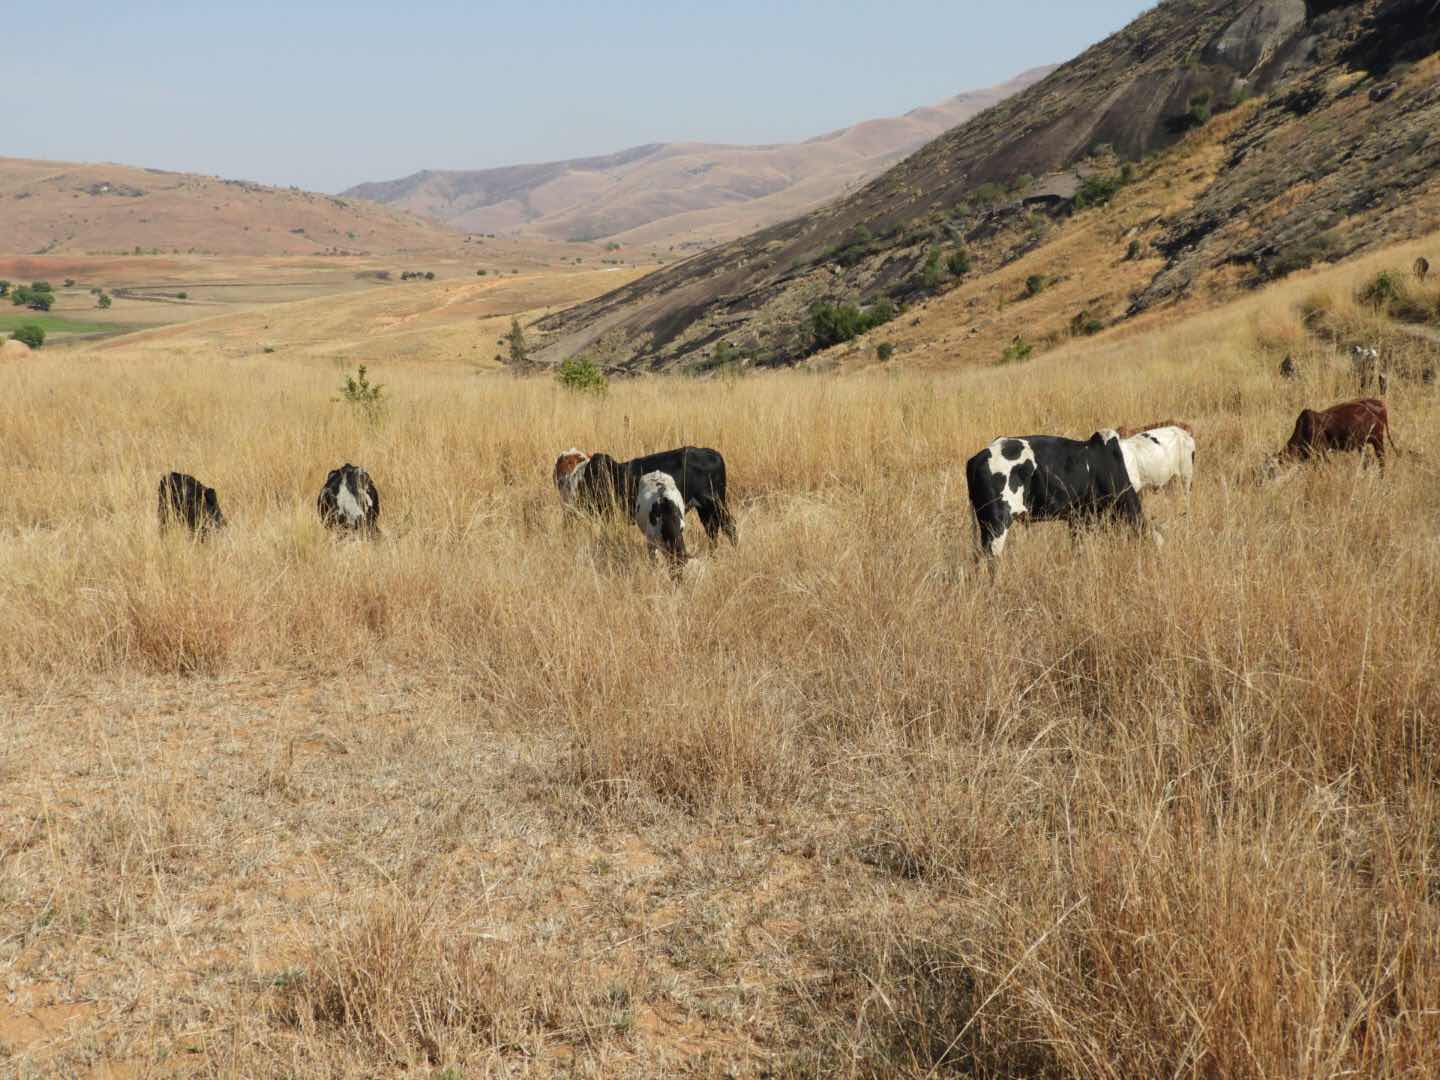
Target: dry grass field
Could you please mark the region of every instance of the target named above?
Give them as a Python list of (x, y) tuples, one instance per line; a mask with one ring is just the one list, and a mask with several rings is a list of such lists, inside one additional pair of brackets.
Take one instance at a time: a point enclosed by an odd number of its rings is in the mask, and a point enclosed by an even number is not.
[[(1400, 456), (1383, 476), (1349, 456), (1260, 488), (1254, 467), (1287, 438), (1297, 410), (1357, 395), (1331, 343), (1304, 328), (1301, 311), (1323, 312), (1333, 335), (1383, 333), (1396, 359), (1420, 364), (1430, 348), (1352, 299), (1378, 269), (1414, 258), (1409, 248), (1301, 278), (1216, 311), (1120, 338), (1104, 334), (1005, 369), (625, 381), (598, 399), (453, 363), (373, 368), (390, 405), (376, 423), (336, 402), (340, 374), (314, 347), (299, 360), (156, 333), (4, 368), (0, 459), (0, 1073), (18, 1076), (748, 1076), (1423, 1077), (1440, 1072), (1440, 462), (1433, 451)], [(1016, 535), (994, 582), (975, 563), (962, 463), (996, 434), (1071, 433), (1174, 415), (1192, 421), (1199, 439), (1195, 492), (1146, 496), (1166, 545), (1039, 524)], [(679, 584), (647, 562), (635, 529), (565, 519), (549, 479), (555, 454), (570, 445), (634, 454), (688, 442), (719, 447), (728, 459), (741, 543), (700, 552)], [(369, 545), (325, 536), (312, 503), (327, 470), (347, 460), (368, 465), (382, 493), (384, 539)], [(217, 486), (231, 528), (204, 546), (157, 533), (154, 485), (172, 467)], [(1440, 425), (1440, 390), (1397, 379), (1388, 394), (1396, 442), (1418, 452)], [(1304, 376), (1282, 383), (1274, 367), (1288, 350)]]

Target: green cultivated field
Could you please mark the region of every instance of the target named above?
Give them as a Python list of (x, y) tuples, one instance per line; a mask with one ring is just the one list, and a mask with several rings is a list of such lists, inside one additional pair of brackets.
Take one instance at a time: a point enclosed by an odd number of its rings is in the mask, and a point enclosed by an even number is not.
[(23, 325), (36, 324), (44, 328), (47, 334), (81, 334), (103, 332), (117, 332), (129, 329), (125, 324), (74, 319), (52, 314), (29, 311), (0, 312), (0, 333), (8, 337), (9, 333)]

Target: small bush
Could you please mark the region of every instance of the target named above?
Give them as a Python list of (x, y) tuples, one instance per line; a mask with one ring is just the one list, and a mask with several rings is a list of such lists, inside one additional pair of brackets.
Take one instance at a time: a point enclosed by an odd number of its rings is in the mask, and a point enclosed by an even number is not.
[(1086, 310), (1081, 310), (1070, 322), (1069, 328), (1072, 336), (1091, 336), (1098, 333), (1104, 328), (1103, 323)]
[(97, 303), (97, 307), (101, 309), (109, 309), (112, 305), (112, 300), (110, 296), (102, 294), (98, 298)]
[(608, 379), (598, 365), (591, 359), (581, 356), (569, 357), (562, 362), (557, 371), (556, 378), (562, 387), (578, 393), (587, 393), (602, 396), (608, 392)]
[(1005, 348), (1002, 354), (1001, 363), (1006, 365), (1024, 362), (1033, 355), (1033, 345), (1025, 341), (1022, 335), (1017, 335)]
[(880, 343), (877, 347), (877, 358), (883, 362), (890, 360), (894, 353), (896, 347), (889, 341)]
[(1046, 288), (1049, 283), (1049, 279), (1042, 275), (1038, 274), (1033, 274), (1028, 276), (1025, 282), (1025, 296), (1032, 297), (1039, 295)]
[(971, 258), (969, 252), (964, 248), (958, 248), (949, 255), (946, 261), (946, 268), (952, 276), (958, 278), (969, 272), (971, 268)]
[(1141, 241), (1137, 238), (1131, 240), (1127, 247), (1125, 258), (1128, 262), (1137, 260), (1141, 257), (1143, 248)]
[(1078, 210), (1107, 205), (1123, 184), (1119, 174), (1111, 176), (1096, 175), (1085, 178), (1073, 201), (1074, 208)]
[(862, 311), (856, 304), (820, 304), (813, 309), (811, 317), (814, 345), (817, 350), (848, 341), (868, 331), (893, 319), (898, 312), (891, 301), (882, 298), (871, 306), (868, 311)]
[(23, 324), (11, 333), (12, 339), (20, 341), (33, 349), (38, 349), (42, 347), (46, 336), (45, 328), (37, 324)]
[(1400, 273), (1386, 270), (1380, 272), (1358, 291), (1357, 297), (1361, 302), (1378, 308), (1385, 307), (1402, 297), (1405, 292)]
[(182, 291), (176, 293), (176, 298), (180, 300), (188, 300), (188, 292)]
[(484, 269), (479, 269), (476, 271), (476, 275), (482, 277), (487, 275), (488, 271)]
[[(384, 408), (383, 385), (368, 382), (367, 367), (363, 364), (358, 367), (356, 376), (347, 376), (341, 388), (341, 396), (338, 400), (359, 410), (371, 421), (378, 419)], [(265, 351), (274, 351), (268, 347)]]
[(989, 206), (1003, 199), (1006, 194), (1006, 189), (1002, 185), (992, 182), (987, 182), (978, 186), (971, 195), (975, 201), (983, 206)]
[(919, 286), (924, 289), (932, 290), (938, 287), (943, 279), (941, 260), (941, 252), (937, 249), (932, 249), (929, 253), (919, 272), (917, 278)]

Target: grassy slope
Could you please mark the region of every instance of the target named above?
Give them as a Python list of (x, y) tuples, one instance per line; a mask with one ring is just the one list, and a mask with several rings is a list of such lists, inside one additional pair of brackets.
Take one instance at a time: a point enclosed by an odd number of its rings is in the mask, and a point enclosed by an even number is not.
[[(1252, 468), (1286, 437), (1298, 408), (1354, 395), (1344, 366), (1301, 323), (1301, 304), (1356, 333), (1381, 323), (1349, 298), (1378, 268), (1414, 258), (1409, 246), (1125, 339), (1075, 341), (1025, 366), (931, 377), (896, 371), (825, 381), (794, 372), (734, 382), (630, 381), (600, 401), (565, 396), (550, 382), (476, 377), (457, 365), (382, 371), (393, 406), (378, 429), (333, 402), (339, 375), (326, 366), (159, 335), (9, 369), (0, 420), (0, 930), (0, 1036), (20, 1073), (159, 1061), (184, 1072), (349, 1076), (500, 1067), (597, 1076), (783, 1072), (831, 1075), (1430, 1075), (1440, 1068), (1440, 785), (1440, 526), (1429, 457), (1403, 457), (1383, 479), (1345, 458), (1260, 490)], [(1019, 535), (995, 584), (972, 565), (962, 459), (999, 432), (1073, 432), (1164, 414), (1191, 419), (1201, 441), (1195, 495), (1148, 498), (1166, 547), (1040, 525)], [(548, 478), (555, 452), (570, 444), (637, 452), (689, 441), (723, 448), (738, 501), (742, 544), (701, 560), (678, 588), (646, 563), (633, 529), (564, 522)], [(372, 546), (330, 541), (311, 505), (326, 470), (345, 459), (369, 465), (383, 493), (387, 540)], [(176, 466), (217, 484), (233, 528), (206, 548), (155, 533), (153, 479)], [(1436, 393), (1402, 381), (1389, 396), (1398, 441), (1414, 446), (1440, 422)], [(1282, 351), (1295, 351), (1305, 378), (1282, 384), (1272, 373)]]

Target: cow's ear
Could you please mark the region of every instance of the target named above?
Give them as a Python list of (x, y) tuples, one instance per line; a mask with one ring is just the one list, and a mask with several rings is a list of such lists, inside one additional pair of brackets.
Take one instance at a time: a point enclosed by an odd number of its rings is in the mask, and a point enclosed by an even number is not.
[(1105, 445), (1107, 441), (1106, 433), (1095, 431), (1087, 442), (1088, 445), (1094, 447), (1101, 447)]

